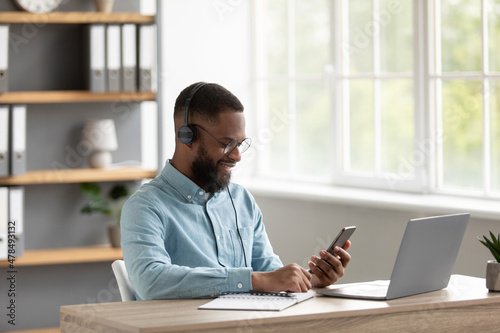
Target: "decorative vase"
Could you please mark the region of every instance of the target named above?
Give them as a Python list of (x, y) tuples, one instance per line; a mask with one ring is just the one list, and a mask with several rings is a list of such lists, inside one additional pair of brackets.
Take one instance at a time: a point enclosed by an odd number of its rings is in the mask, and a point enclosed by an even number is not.
[(110, 225), (108, 228), (108, 233), (110, 242), (112, 247), (115, 248), (120, 248), (121, 246), (121, 234), (120, 225)]
[(97, 150), (99, 151), (94, 151), (89, 155), (88, 159), (88, 163), (91, 168), (109, 168), (112, 162), (112, 156), (110, 152), (102, 150)]
[(490, 260), (487, 262), (486, 279), (486, 284), (487, 288), (491, 291), (500, 291), (500, 263), (495, 260)]
[(112, 11), (113, 3), (114, 5), (114, 0), (94, 0), (96, 8), (98, 12), (110, 13)]

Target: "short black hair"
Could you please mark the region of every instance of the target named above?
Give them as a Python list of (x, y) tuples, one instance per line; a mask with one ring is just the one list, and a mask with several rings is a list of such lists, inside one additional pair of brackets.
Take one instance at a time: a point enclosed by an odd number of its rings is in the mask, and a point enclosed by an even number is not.
[[(228, 90), (220, 85), (215, 83), (207, 83), (198, 89), (190, 101), (188, 113), (189, 113), (189, 121), (194, 118), (201, 119), (207, 122), (216, 122), (220, 113), (227, 111), (231, 109), (237, 112), (243, 112), (244, 108), (242, 104), (238, 98)], [(186, 101), (194, 87), (203, 82), (198, 82), (193, 84), (192, 84), (183, 90), (176, 99), (174, 110), (174, 119), (180, 116), (184, 117), (185, 107)]]

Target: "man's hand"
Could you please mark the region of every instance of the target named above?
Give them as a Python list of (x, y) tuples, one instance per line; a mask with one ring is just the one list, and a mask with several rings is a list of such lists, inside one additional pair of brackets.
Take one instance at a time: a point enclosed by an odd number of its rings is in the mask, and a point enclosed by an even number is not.
[(270, 272), (252, 272), (251, 275), (253, 289), (262, 291), (275, 292), (279, 292), (283, 291), (290, 292), (307, 292), (311, 287), (311, 281), (312, 275), (303, 268), (296, 264), (291, 264)]
[(336, 282), (344, 275), (345, 269), (349, 263), (351, 256), (346, 251), (350, 246), (352, 242), (348, 241), (343, 248), (335, 247), (334, 252), (337, 255), (333, 255), (324, 250), (320, 251), (320, 257), (312, 256), (309, 263), (309, 267), (313, 274), (312, 281), (312, 285), (315, 287), (326, 287)]

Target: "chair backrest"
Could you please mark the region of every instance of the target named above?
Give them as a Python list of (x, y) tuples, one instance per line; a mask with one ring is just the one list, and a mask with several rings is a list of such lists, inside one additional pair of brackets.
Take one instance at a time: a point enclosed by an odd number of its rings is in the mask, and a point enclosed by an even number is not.
[(123, 260), (115, 260), (111, 265), (118, 285), (121, 298), (123, 302), (136, 300), (135, 296), (135, 292), (129, 280), (127, 271)]

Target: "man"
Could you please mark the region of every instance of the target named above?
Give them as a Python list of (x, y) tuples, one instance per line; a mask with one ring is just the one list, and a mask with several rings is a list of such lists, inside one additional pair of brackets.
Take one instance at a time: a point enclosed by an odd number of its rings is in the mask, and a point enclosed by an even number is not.
[(260, 210), (249, 192), (239, 185), (230, 182), (231, 172), (252, 141), (245, 135), (245, 121), (242, 104), (232, 93), (218, 84), (196, 83), (181, 91), (175, 103), (174, 116), (176, 143), (174, 155), (166, 164), (160, 175), (140, 188), (124, 205), (121, 222), (123, 254), (129, 276), (139, 299), (192, 298), (214, 295), (221, 292), (242, 292), (251, 290), (305, 292), (313, 286), (322, 287), (335, 282), (342, 276), (351, 256), (345, 251), (351, 244), (346, 244), (345, 249), (335, 249), (336, 256), (321, 250), (320, 257), (312, 256), (309, 265), (310, 272), (296, 264), (283, 265), (278, 256), (274, 254), (266, 233)]

